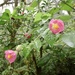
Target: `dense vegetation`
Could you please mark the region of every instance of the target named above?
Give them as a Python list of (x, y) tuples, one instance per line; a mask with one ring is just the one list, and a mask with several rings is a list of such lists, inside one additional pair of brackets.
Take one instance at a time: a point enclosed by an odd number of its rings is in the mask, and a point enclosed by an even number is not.
[[(19, 6), (15, 7), (14, 11), (11, 14), (10, 10), (6, 9), (2, 14), (0, 17), (0, 74), (3, 75), (75, 75), (75, 26), (74, 28), (75, 22), (75, 4), (74, 0), (62, 0), (58, 1), (54, 0), (33, 0), (29, 5), (27, 4), (22, 0)], [(61, 30), (64, 32), (53, 33), (49, 26), (52, 19), (56, 20), (60, 20), (63, 21), (64, 25), (64, 30)], [(8, 50), (12, 50), (17, 52), (17, 56), (16, 60), (12, 63), (5, 59), (5, 51), (7, 51)], [(67, 12), (67, 14), (63, 13), (63, 10)], [(58, 27), (56, 26), (55, 28), (57, 29)]]

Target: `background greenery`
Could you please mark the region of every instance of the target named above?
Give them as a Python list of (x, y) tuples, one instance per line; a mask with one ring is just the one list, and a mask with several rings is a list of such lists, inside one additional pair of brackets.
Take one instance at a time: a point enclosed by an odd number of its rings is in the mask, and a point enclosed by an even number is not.
[[(60, 1), (52, 0), (33, 0), (30, 4), (26, 4), (26, 2), (22, 0), (20, 3), (20, 5), (15, 7), (12, 14), (10, 11), (11, 10), (6, 9), (2, 14), (0, 17), (0, 74), (3, 75), (75, 75), (75, 38), (75, 26), (74, 28), (75, 22), (75, 4), (74, 0), (58, 0)], [(63, 33), (55, 35), (51, 33), (51, 32), (48, 28), (49, 23), (51, 19), (62, 19), (65, 24), (65, 29), (63, 32)], [(10, 49), (16, 50), (16, 46), (17, 46), (20, 45), (22, 46), (22, 50), (18, 53), (16, 61), (10, 65), (6, 59), (5, 59), (4, 55), (4, 51)], [(24, 36), (25, 33), (31, 34), (32, 35), (29, 39)], [(67, 14), (63, 13), (63, 10), (67, 12)], [(24, 12), (24, 14), (21, 13)]]

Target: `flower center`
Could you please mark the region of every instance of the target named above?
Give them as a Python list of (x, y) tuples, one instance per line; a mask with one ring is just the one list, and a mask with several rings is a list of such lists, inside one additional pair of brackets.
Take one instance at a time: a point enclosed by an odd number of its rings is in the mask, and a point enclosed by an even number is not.
[(8, 57), (8, 59), (12, 58), (12, 55), (9, 54)]
[(59, 28), (58, 24), (53, 24), (52, 28), (54, 29), (58, 29)]

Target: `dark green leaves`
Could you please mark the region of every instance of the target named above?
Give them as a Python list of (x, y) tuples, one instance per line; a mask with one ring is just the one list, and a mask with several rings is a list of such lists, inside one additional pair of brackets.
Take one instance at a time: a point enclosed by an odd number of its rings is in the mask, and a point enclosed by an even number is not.
[(50, 53), (48, 54), (39, 60), (38, 65), (39, 66), (43, 66), (47, 64), (47, 63), (50, 59)]

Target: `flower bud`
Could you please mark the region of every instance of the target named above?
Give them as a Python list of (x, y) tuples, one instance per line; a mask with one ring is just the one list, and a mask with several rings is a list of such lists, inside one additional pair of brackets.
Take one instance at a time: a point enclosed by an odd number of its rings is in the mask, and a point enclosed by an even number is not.
[(16, 52), (17, 50), (18, 52), (22, 50), (22, 48), (23, 50), (22, 45), (18, 45), (16, 48)]

